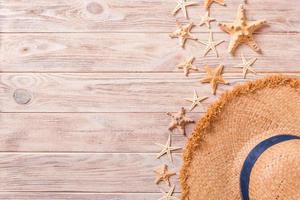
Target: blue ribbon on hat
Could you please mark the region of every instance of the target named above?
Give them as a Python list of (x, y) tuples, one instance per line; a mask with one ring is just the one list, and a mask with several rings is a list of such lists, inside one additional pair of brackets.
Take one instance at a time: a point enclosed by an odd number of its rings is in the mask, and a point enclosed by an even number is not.
[(269, 148), (279, 143), (284, 142), (289, 140), (300, 139), (300, 137), (299, 136), (291, 135), (277, 135), (263, 141), (253, 148), (248, 155), (243, 165), (240, 176), (240, 185), (242, 200), (249, 200), (249, 189), (250, 177), (252, 169), (259, 157)]

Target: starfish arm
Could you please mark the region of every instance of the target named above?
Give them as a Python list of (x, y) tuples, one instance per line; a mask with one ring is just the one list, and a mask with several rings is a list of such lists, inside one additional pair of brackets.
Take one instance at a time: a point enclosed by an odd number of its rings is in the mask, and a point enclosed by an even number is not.
[(182, 8), (183, 14), (184, 12), (184, 16), (187, 20), (188, 19), (188, 15), (186, 7), (186, 6), (185, 4)]
[(256, 74), (258, 73), (255, 71), (253, 67), (248, 66), (248, 68), (247, 69), (253, 73)]
[(257, 58), (252, 58), (254, 59), (249, 60), (247, 63), (248, 66), (252, 66), (257, 60)]
[(206, 42), (200, 41), (198, 40), (199, 43), (206, 46), (209, 44)]
[(224, 79), (220, 77), (221, 78), (218, 78), (217, 82), (223, 84), (225, 84), (226, 86), (227, 83)]
[(208, 77), (201, 79), (201, 83), (207, 83), (211, 82), (211, 77)]
[(249, 26), (248, 27), (249, 32), (252, 33), (264, 26), (267, 22), (265, 21), (267, 20), (260, 20), (252, 22), (251, 22)]
[(171, 131), (172, 131), (177, 127), (176, 123), (172, 122), (169, 124), (169, 128), (167, 128)]
[(184, 48), (187, 38), (181, 37), (180, 36), (179, 43), (182, 48)]
[(194, 100), (189, 98), (187, 98), (184, 100), (191, 102), (195, 101)]
[(166, 151), (164, 150), (162, 151), (158, 154), (156, 158), (158, 159), (164, 155), (165, 153), (166, 155)]
[(186, 132), (185, 128), (181, 126), (180, 129), (181, 133), (185, 136), (186, 136)]
[(240, 4), (238, 9), (238, 13), (236, 19), (237, 22), (241, 24), (246, 25), (246, 21), (247, 19), (246, 15), (246, 11), (243, 5), (244, 4)]
[(173, 163), (173, 159), (171, 150), (169, 149), (167, 152), (169, 159), (170, 162)]
[(159, 184), (162, 180), (162, 178), (161, 177), (157, 177), (155, 180), (155, 184)]
[(212, 0), (205, 0), (204, 2), (204, 6), (206, 10), (208, 10), (213, 2)]
[(252, 49), (256, 52), (261, 53), (261, 50), (257, 43), (255, 42), (253, 36), (249, 38), (248, 39), (247, 43), (251, 48)]
[(194, 108), (198, 105), (196, 103), (192, 103), (191, 108), (190, 106), (190, 111), (194, 110)]
[(194, 40), (198, 40), (199, 39), (194, 36), (195, 35), (189, 34), (187, 38), (188, 39)]
[(178, 4), (175, 8), (172, 13), (173, 15), (177, 15), (176, 14), (181, 8), (182, 7)]
[(189, 69), (187, 68), (185, 68), (184, 71), (185, 76), (188, 77), (189, 73)]
[(213, 1), (221, 5), (226, 5), (225, 2), (225, 0), (215, 0)]
[(231, 34), (232, 32), (233, 34), (234, 28), (234, 24), (232, 23), (219, 23), (219, 25), (220, 29), (227, 33)]
[(216, 76), (221, 76), (223, 71), (224, 67), (223, 65), (219, 65), (215, 70), (217, 70), (215, 72)]
[(243, 68), (243, 78), (246, 79), (248, 69), (247, 68)]
[(231, 38), (228, 49), (229, 53), (234, 54), (235, 51), (240, 44), (240, 41), (238, 36), (234, 36), (234, 34)]
[(195, 123), (195, 121), (189, 118), (185, 117), (184, 120), (185, 122), (190, 123)]
[(204, 57), (208, 54), (211, 49), (212, 49), (210, 45), (209, 45), (205, 48), (204, 53), (203, 57), (204, 55)]
[(217, 86), (217, 82), (215, 81), (211, 81), (211, 85), (212, 93), (214, 96), (216, 94)]
[(165, 113), (172, 118), (174, 119), (175, 118), (174, 114), (173, 114), (169, 112)]

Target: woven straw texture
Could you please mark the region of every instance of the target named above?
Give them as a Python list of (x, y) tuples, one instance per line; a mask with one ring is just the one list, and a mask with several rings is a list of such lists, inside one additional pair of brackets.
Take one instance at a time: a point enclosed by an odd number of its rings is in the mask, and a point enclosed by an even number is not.
[[(232, 91), (224, 93), (219, 100), (210, 107), (207, 113), (197, 124), (192, 136), (188, 142), (184, 154), (184, 163), (180, 174), (180, 178), (182, 189), (182, 200), (237, 200), (241, 199), (239, 181), (241, 168), (245, 159), (250, 151), (260, 142), (273, 136), (280, 134), (287, 134), (300, 135), (300, 80), (291, 78), (284, 76), (271, 76), (266, 78), (235, 87)], [(299, 141), (293, 141), (291, 142), (285, 142), (274, 146), (267, 150), (259, 159), (255, 165), (251, 174), (250, 189), (250, 200), (271, 200), (276, 199), (293, 200), (300, 199), (300, 145)]]

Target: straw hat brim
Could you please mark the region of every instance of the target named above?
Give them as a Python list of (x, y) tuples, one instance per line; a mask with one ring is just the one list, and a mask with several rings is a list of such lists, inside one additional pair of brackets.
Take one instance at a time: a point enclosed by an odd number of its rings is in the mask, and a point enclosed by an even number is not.
[[(237, 86), (231, 91), (224, 93), (217, 102), (211, 105), (205, 116), (200, 119), (192, 135), (189, 139), (184, 152), (183, 159), (184, 163), (180, 173), (180, 179), (182, 190), (182, 200), (189, 200), (230, 199), (228, 200), (241, 199), (240, 194), (239, 181), (241, 169), (247, 155), (252, 148), (260, 142), (277, 134), (291, 134), (300, 136), (300, 80), (280, 75), (276, 75)], [(299, 152), (299, 141), (292, 143), (279, 145), (266, 152), (271, 156), (263, 156), (261, 161), (259, 160), (251, 177), (258, 173), (261, 168), (257, 168), (264, 163), (270, 165), (280, 161), (274, 159), (274, 153), (281, 149), (285, 149), (281, 156), (287, 154), (287, 158), (292, 162), (285, 161), (286, 164), (282, 166), (290, 179), (291, 189), (295, 194), (296, 181), (300, 175), (299, 167), (300, 159), (296, 154), (289, 155), (288, 152)], [(251, 181), (250, 186), (250, 192), (253, 196), (261, 194)], [(274, 176), (268, 177), (271, 179), (278, 177), (277, 168), (270, 169), (275, 171)], [(289, 163), (296, 163), (293, 165), (286, 165)], [(269, 189), (273, 187), (271, 184), (270, 187), (264, 187)], [(259, 199), (269, 199), (267, 197)], [(269, 195), (273, 195), (271, 191)]]

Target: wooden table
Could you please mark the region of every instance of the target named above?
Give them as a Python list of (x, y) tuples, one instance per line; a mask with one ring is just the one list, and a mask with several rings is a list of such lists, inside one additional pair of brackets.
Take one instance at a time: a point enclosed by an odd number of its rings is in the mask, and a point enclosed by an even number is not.
[[(224, 38), (227, 42), (217, 47), (221, 57), (217, 59), (212, 53), (203, 58), (203, 46), (194, 42), (187, 42), (186, 49), (182, 50), (178, 45), (178, 40), (169, 38), (168, 34), (175, 29), (175, 18), (170, 14), (176, 4), (174, 0), (0, 0), (0, 44), (1, 48), (0, 83), (0, 200), (91, 200), (124, 199), (128, 200), (157, 199), (162, 196), (154, 181), (153, 170), (163, 163), (168, 163), (166, 157), (159, 160), (155, 159), (156, 153), (161, 150), (153, 143), (165, 143), (167, 139), (169, 118), (164, 112), (177, 112), (181, 106), (187, 107), (191, 104), (183, 99), (191, 97), (195, 88), (200, 96), (210, 96), (202, 108), (198, 108), (188, 116), (198, 119), (212, 102), (218, 98), (211, 95), (209, 85), (203, 85), (198, 82), (204, 75), (203, 65), (215, 66), (221, 63), (225, 65), (224, 77), (230, 82), (230, 86), (220, 86), (217, 95), (239, 83), (275, 73), (282, 73), (300, 77), (300, 71), (300, 1), (260, 0), (249, 0), (247, 7), (249, 20), (266, 19), (269, 25), (258, 32), (255, 38), (263, 50), (263, 55), (257, 54), (245, 46), (239, 49), (235, 57), (231, 56), (227, 51), (229, 36), (221, 31), (214, 22), (212, 27), (216, 41)], [(231, 21), (235, 18), (238, 5), (243, 0), (227, 0), (227, 8), (215, 4), (211, 10), (211, 15), (221, 21)], [(243, 52), (247, 58), (254, 57), (259, 58), (254, 67), (260, 73), (256, 76), (249, 74), (247, 80), (242, 79), (241, 70), (233, 67), (241, 62), (240, 54)], [(196, 56), (196, 64), (201, 70), (187, 78), (174, 66), (188, 55)], [(203, 6), (196, 6), (188, 10), (192, 21), (199, 23), (204, 11)], [(196, 27), (193, 31), (198, 38), (205, 41), (208, 37), (207, 27)], [(173, 145), (184, 146), (186, 139), (177, 132), (173, 135)], [(181, 161), (181, 155), (179, 151), (174, 156), (175, 162), (169, 168), (179, 170)], [(186, 22), (181, 12), (176, 17), (181, 22)], [(177, 184), (176, 191), (180, 191), (177, 179), (173, 177), (172, 182)]]

